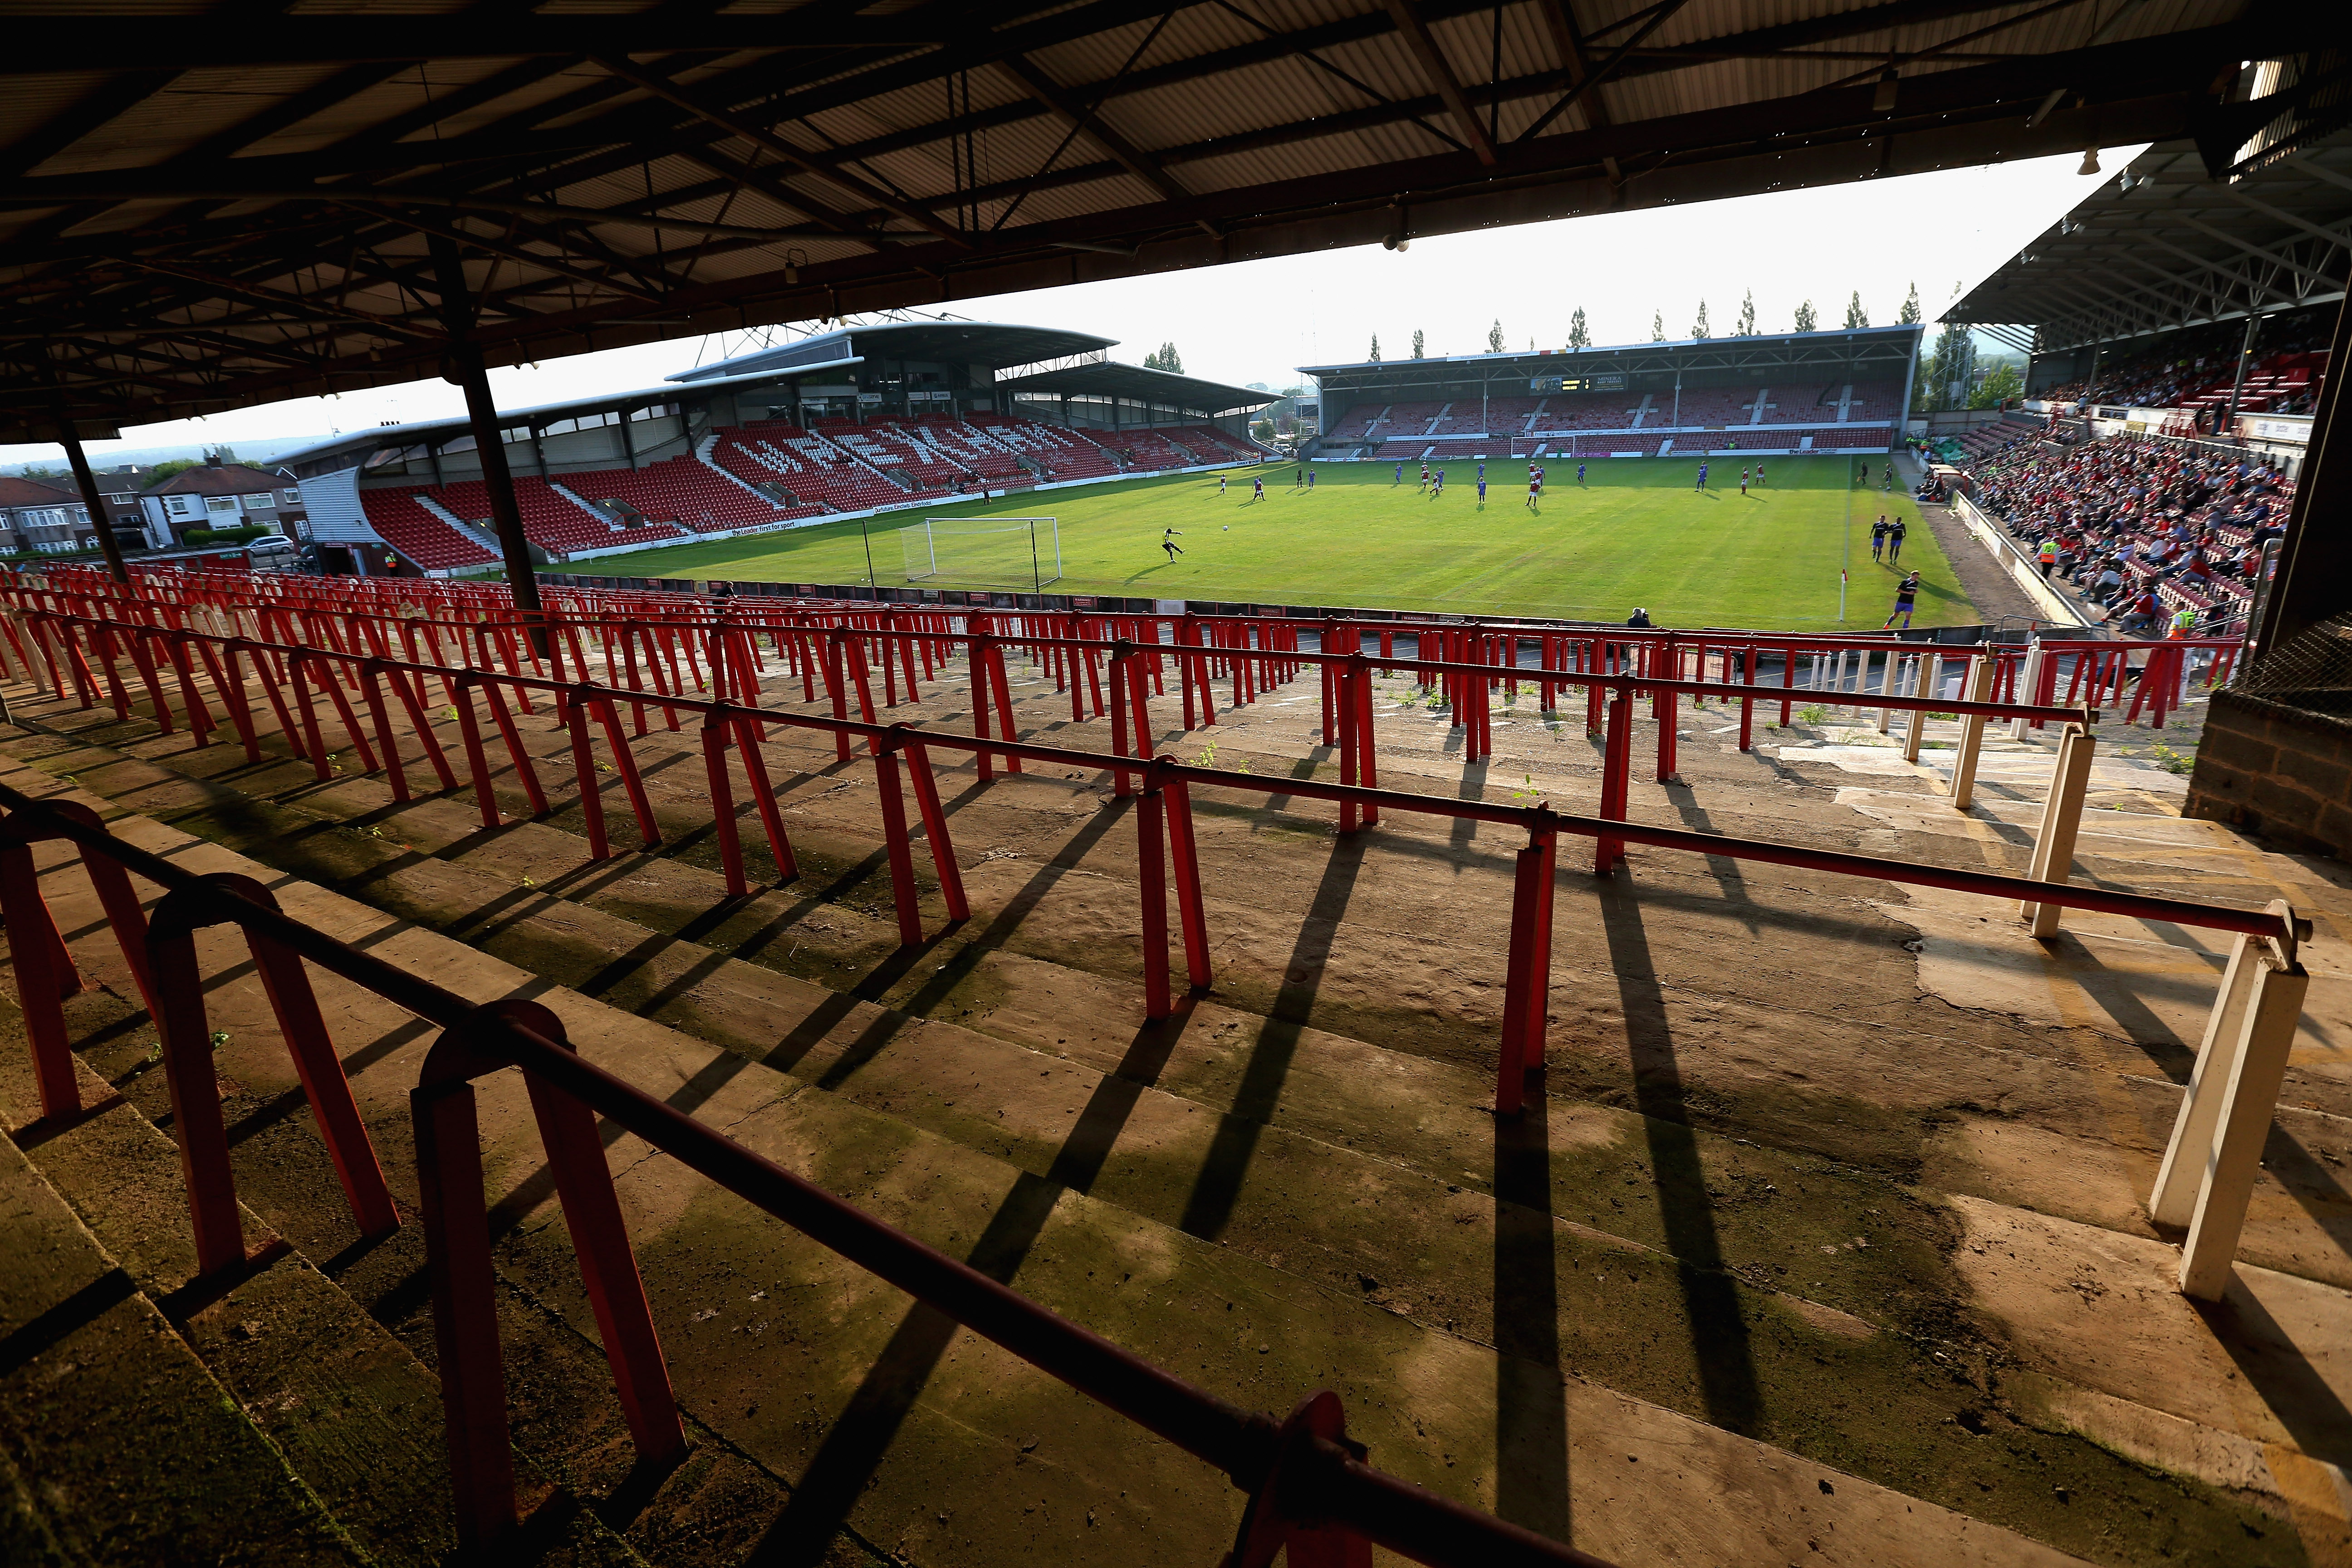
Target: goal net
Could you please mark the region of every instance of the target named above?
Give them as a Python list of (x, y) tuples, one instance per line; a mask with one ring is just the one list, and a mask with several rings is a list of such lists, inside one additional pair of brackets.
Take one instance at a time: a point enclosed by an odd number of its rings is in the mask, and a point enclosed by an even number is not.
[(1038, 591), (1063, 575), (1056, 517), (929, 518), (900, 531), (906, 581), (937, 580), (952, 584)]

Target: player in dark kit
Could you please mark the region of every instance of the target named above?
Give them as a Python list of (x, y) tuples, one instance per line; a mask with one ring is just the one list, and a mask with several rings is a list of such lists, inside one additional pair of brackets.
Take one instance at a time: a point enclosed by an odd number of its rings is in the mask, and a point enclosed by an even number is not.
[(1586, 463), (1579, 462), (1577, 468), (1577, 482), (1580, 486), (1586, 483)]
[(1706, 487), (1707, 469), (1707, 464), (1703, 461), (1698, 468), (1695, 490), (1703, 491)]
[(1881, 630), (1892, 628), (1899, 616), (1906, 630), (1910, 626), (1920, 585), (1920, 574), (1915, 571), (1899, 583), (1894, 606)]

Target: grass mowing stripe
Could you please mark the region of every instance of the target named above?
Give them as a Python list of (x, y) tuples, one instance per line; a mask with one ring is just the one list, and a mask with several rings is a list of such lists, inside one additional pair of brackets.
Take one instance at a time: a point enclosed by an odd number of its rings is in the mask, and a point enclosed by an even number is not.
[[(1839, 572), (1852, 563), (1844, 628), (1876, 628), (1885, 617), (1903, 569), (1924, 573), (1916, 625), (1963, 624), (1981, 619), (1906, 492), (1880, 489), (1885, 458), (1872, 457), (1868, 485), (1853, 486), (1855, 457), (1767, 458), (1768, 483), (1739, 494), (1740, 458), (1710, 458), (1706, 489), (1695, 489), (1696, 458), (1593, 459), (1580, 488), (1573, 459), (1549, 458), (1539, 513), (1526, 508), (1526, 461), (1487, 462), (1488, 499), (1477, 501), (1475, 460), (1448, 459), (1443, 496), (1422, 493), (1415, 464), (1397, 484), (1392, 463), (1314, 464), (1315, 489), (1300, 486), (1296, 464), (1227, 470), (1222, 495), (1217, 474), (1167, 476), (955, 503), (936, 500), (866, 521), (883, 585), (905, 585), (897, 531), (927, 517), (1058, 516), (1065, 571), (1053, 592), (1621, 620), (1638, 604), (1661, 625), (1838, 630)], [(850, 584), (866, 581), (866, 545), (857, 521), (652, 551), (585, 563), (589, 570), (646, 576)], [(1871, 559), (1868, 530), (1881, 512), (1908, 524), (1901, 569)], [(1159, 547), (1163, 529), (1179, 529), (1183, 555), (1171, 561)], [(923, 587), (1010, 586), (940, 576)], [(1253, 500), (1252, 479), (1265, 479), (1265, 500)]]

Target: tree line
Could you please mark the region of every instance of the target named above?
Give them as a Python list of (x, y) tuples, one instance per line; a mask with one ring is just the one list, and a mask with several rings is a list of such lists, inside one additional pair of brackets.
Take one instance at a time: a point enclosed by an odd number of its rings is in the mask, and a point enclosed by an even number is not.
[[(1752, 289), (1747, 291), (1728, 335), (1741, 337), (1761, 335)], [(1565, 348), (1572, 351), (1593, 347), (1587, 312), (1580, 306), (1570, 315)], [(1814, 302), (1807, 298), (1795, 308), (1790, 331), (1808, 332), (1822, 330)], [(1868, 329), (1872, 321), (1858, 289), (1851, 293), (1843, 321), (1843, 330)], [(1704, 342), (1715, 336), (1707, 300), (1701, 300), (1686, 338)], [(1916, 281), (1911, 287), (1896, 318), (1898, 324), (1917, 324), (1923, 317)], [(1493, 321), (1486, 335), (1486, 353), (1507, 353), (1507, 338), (1498, 318)], [(1654, 310), (1650, 342), (1669, 342), (1663, 309)], [(1416, 360), (1427, 357), (1425, 333), (1418, 328), (1412, 333), (1410, 357)], [(1383, 361), (1378, 332), (1372, 333), (1366, 360), (1372, 363)], [(1527, 348), (1533, 353), (1538, 345), (1531, 336)]]

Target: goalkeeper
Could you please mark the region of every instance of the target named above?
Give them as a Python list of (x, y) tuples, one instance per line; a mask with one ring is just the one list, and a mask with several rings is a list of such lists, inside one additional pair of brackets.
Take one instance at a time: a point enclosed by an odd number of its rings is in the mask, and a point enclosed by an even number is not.
[(1167, 559), (1170, 563), (1184, 552), (1181, 548), (1173, 543), (1173, 537), (1180, 536), (1182, 531), (1177, 531), (1171, 527), (1164, 530), (1161, 544), (1163, 551), (1167, 552)]

